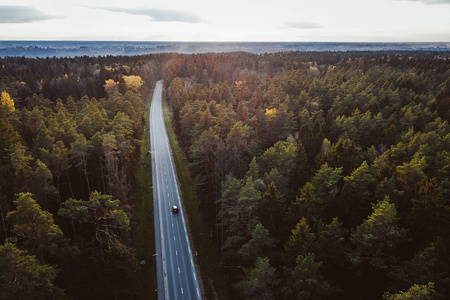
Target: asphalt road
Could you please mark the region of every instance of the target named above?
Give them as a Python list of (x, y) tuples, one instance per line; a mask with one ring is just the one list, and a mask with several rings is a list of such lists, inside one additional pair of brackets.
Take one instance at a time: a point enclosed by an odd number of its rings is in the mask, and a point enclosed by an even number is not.
[[(153, 183), (156, 248), (155, 259), (157, 263), (156, 271), (157, 279), (158, 299), (201, 299), (201, 293), (194, 263), (185, 221), (179, 195), (175, 173), (163, 117), (161, 101), (163, 81), (158, 81), (155, 87), (150, 110), (150, 129)], [(179, 213), (172, 213), (172, 208), (175, 205), (179, 207)]]

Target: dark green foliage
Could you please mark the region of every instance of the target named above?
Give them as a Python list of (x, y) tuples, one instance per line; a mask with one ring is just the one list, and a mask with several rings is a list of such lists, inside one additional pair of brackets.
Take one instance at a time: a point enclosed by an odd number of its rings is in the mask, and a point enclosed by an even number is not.
[(316, 240), (316, 236), (308, 225), (305, 218), (302, 218), (297, 224), (293, 230), (292, 229), (292, 234), (288, 240), (285, 245), (286, 258), (289, 262), (293, 262), (297, 256), (301, 255), (305, 255), (311, 251), (314, 244)]
[(414, 230), (414, 237), (424, 242), (430, 242), (439, 237), (448, 236), (450, 233), (450, 209), (448, 197), (444, 196), (445, 190), (445, 182), (439, 183), (437, 178), (425, 178), (416, 184), (416, 194), (415, 198), (411, 199), (413, 205), (408, 217), (408, 222)]
[(346, 231), (342, 227), (342, 223), (340, 223), (336, 217), (328, 224), (319, 223), (317, 230), (316, 241), (312, 247), (313, 251), (316, 255), (318, 260), (323, 262), (325, 267), (329, 273), (338, 272), (346, 263), (346, 246), (345, 241)]
[(91, 193), (88, 201), (69, 199), (64, 202), (63, 207), (59, 210), (58, 215), (71, 219), (81, 224), (87, 224), (88, 228), (84, 228), (84, 231), (90, 230), (92, 233), (91, 239), (94, 238), (99, 244), (101, 251), (104, 244), (108, 245), (108, 249), (118, 249), (122, 247), (121, 243), (120, 234), (121, 230), (130, 230), (130, 220), (124, 211), (120, 209), (120, 200), (112, 200), (112, 196), (108, 195), (103, 195), (96, 191)]
[(313, 223), (323, 220), (327, 222), (331, 220), (333, 216), (336, 212), (338, 207), (338, 200), (339, 184), (342, 178), (342, 168), (330, 168), (325, 162), (311, 179), (311, 182), (306, 183), (304, 187), (300, 190), (299, 204), (303, 207), (308, 220)]
[(361, 217), (370, 214), (371, 203), (374, 199), (373, 195), (376, 179), (371, 173), (371, 171), (366, 161), (365, 161), (348, 176), (344, 177), (344, 184), (338, 201), (338, 205), (341, 217), (347, 227), (354, 227), (361, 223), (362, 221)]
[[(289, 230), (288, 226), (287, 228), (288, 221), (283, 219), (286, 214), (286, 201), (283, 197), (278, 191), (276, 185), (272, 182), (268, 187), (265, 193), (264, 193), (258, 214), (262, 224), (266, 228), (267, 228), (272, 235), (285, 239), (287, 237)], [(286, 228), (288, 231), (286, 233)]]
[(315, 261), (315, 255), (311, 253), (304, 255), (299, 255), (293, 268), (285, 268), (284, 272), (286, 275), (286, 280), (282, 285), (282, 291), (283, 299), (305, 299), (309, 300), (316, 299), (334, 299), (339, 294), (340, 290), (332, 285), (321, 273), (320, 270), (322, 263)]
[(253, 260), (258, 257), (264, 254), (270, 255), (272, 250), (276, 245), (276, 239), (271, 236), (268, 230), (264, 228), (262, 224), (258, 223), (253, 230), (251, 235), (251, 239), (245, 244), (244, 244), (240, 250), (240, 254), (244, 260)]
[(391, 272), (388, 275), (390, 279), (390, 286), (392, 290), (398, 289), (405, 290), (409, 287), (415, 284), (426, 284), (429, 282), (434, 282), (437, 287), (436, 295), (442, 297), (445, 292), (445, 288), (450, 282), (450, 278), (447, 270), (439, 263), (440, 259), (440, 255), (433, 243), (431, 245), (416, 253), (412, 259), (403, 262), (399, 265), (393, 267)]
[(402, 229), (397, 226), (397, 212), (394, 204), (390, 202), (389, 197), (386, 197), (383, 201), (379, 202), (373, 206), (373, 212), (361, 225), (357, 226), (356, 231), (351, 235), (350, 239), (355, 247), (350, 256), (350, 260), (355, 264), (361, 264), (366, 263), (371, 266), (378, 269), (385, 269), (395, 262), (395, 251), (398, 245), (405, 241), (407, 229)]
[(63, 237), (63, 233), (59, 227), (54, 222), (52, 214), (41, 209), (30, 193), (20, 193), (14, 203), (16, 210), (8, 212), (6, 219), (13, 225), (12, 233), (15, 235), (11, 238), (21, 249), (26, 249), (31, 253), (37, 256), (43, 263), (47, 262), (53, 256), (63, 256), (77, 253), (77, 249), (68, 246), (69, 240)]
[(347, 175), (358, 166), (359, 166), (362, 161), (362, 154), (360, 149), (354, 141), (349, 139), (344, 140), (340, 139), (337, 143), (330, 145), (325, 145), (325, 141), (322, 149), (323, 155), (320, 156), (320, 164), (327, 163), (331, 167), (335, 168), (339, 167), (343, 168), (343, 175)]
[(275, 292), (274, 293), (275, 288), (279, 282), (276, 275), (276, 269), (270, 266), (269, 260), (266, 256), (265, 258), (258, 257), (255, 264), (255, 267), (246, 271), (246, 275), (243, 281), (239, 282), (237, 286), (242, 292), (243, 296), (247, 299), (255, 299), (253, 300), (261, 299), (268, 300), (272, 299), (276, 299)]
[(57, 270), (54, 266), (40, 264), (35, 256), (27, 254), (27, 251), (19, 250), (14, 244), (6, 243), (0, 246), (0, 299), (9, 300), (17, 299), (17, 300), (46, 299), (65, 299), (63, 290), (54, 285), (54, 281), (57, 274)]

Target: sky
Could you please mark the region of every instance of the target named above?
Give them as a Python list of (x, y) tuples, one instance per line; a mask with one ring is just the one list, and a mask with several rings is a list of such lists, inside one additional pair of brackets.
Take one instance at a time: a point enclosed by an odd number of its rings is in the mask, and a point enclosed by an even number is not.
[(148, 0), (76, 0), (0, 0), (0, 40), (75, 40), (88, 41), (92, 40), (111, 41), (278, 41), (301, 42), (450, 42), (450, 0), (244, 0), (166, 0), (162, 1)]

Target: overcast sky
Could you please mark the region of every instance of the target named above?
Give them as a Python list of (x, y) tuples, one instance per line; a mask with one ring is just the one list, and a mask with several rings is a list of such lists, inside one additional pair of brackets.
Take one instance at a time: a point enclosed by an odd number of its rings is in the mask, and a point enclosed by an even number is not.
[(361, 42), (450, 42), (450, 0), (220, 0), (166, 0), (162, 1), (142, 0), (73, 0), (0, 0), (0, 40), (98, 40), (121, 41), (300, 41)]

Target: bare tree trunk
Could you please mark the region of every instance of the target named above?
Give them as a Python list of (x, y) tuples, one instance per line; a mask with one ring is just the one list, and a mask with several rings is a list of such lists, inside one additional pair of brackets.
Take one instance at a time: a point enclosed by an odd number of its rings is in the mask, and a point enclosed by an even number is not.
[(100, 252), (101, 256), (101, 259), (102, 263), (105, 263), (103, 250), (102, 243), (102, 238), (99, 233), (99, 223), (97, 218), (96, 223), (96, 238), (99, 243)]
[(74, 222), (73, 218), (71, 221), (72, 225), (72, 228), (74, 236), (74, 237), (75, 242), (77, 238)]
[(69, 186), (72, 198), (75, 198), (73, 192), (69, 176), (68, 175), (68, 170), (66, 170), (66, 176)]
[(81, 196), (84, 200), (84, 189), (83, 186), (84, 188), (83, 180), (82, 171), (81, 169), (79, 170), (78, 171), (80, 186), (81, 194)]
[[(60, 187), (60, 174), (55, 176), (57, 177), (57, 187), (58, 195), (58, 199), (60, 206), (61, 209), (63, 207), (61, 198)], [(65, 218), (63, 218), (63, 220), (66, 232), (68, 232), (68, 228), (67, 223)]]
[(0, 212), (2, 220), (2, 223), (4, 231), (5, 237), (7, 237), (7, 231), (4, 217), (3, 212), (2, 206), (0, 203)]
[(100, 167), (102, 180), (103, 188), (103, 193), (106, 193), (105, 181), (104, 177), (103, 168), (102, 159), (100, 156)]
[(83, 163), (83, 171), (86, 179), (88, 190), (89, 196), (91, 193), (91, 192), (89, 180), (87, 172), (86, 160), (84, 155), (84, 153), (82, 157)]
[(57, 180), (57, 184), (58, 196), (60, 204), (61, 204), (61, 200), (60, 189), (60, 174), (59, 171), (57, 176), (56, 174)]

